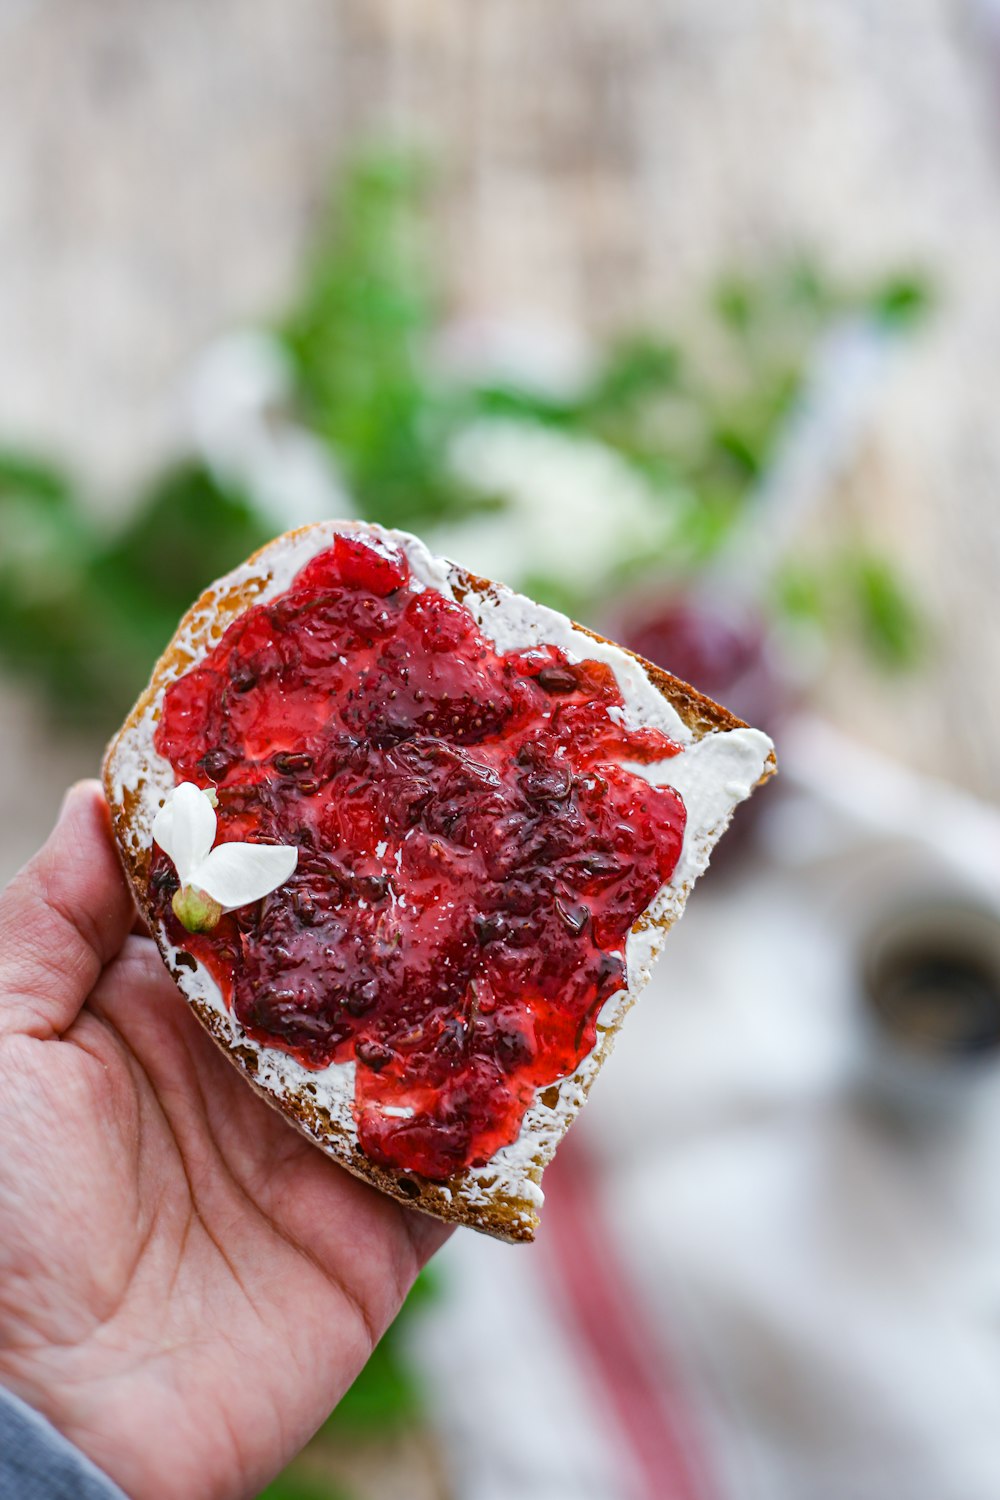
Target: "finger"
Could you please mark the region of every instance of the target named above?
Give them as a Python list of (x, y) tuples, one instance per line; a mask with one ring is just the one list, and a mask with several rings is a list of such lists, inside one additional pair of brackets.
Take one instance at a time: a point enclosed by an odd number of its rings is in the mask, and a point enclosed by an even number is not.
[(0, 894), (0, 1037), (16, 1032), (45, 1038), (61, 1034), (74, 1020), (106, 963), (118, 952), (135, 918), (134, 906), (112, 843), (107, 807), (97, 782), (81, 782), (68, 791), (56, 826), (45, 845)]
[(411, 1208), (404, 1208), (400, 1211), (405, 1215), (407, 1232), (416, 1257), (418, 1268), (422, 1268), (453, 1234), (455, 1225), (443, 1222)]

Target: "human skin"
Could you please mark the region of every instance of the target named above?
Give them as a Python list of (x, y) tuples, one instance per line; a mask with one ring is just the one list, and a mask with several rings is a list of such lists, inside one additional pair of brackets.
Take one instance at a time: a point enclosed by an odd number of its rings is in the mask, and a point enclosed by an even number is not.
[(147, 936), (137, 934), (135, 910), (113, 846), (106, 805), (96, 782), (72, 788), (50, 840), (0, 896), (0, 1381), (38, 1410), (137, 1500), (221, 1500), (254, 1495), (302, 1446), (359, 1372), (422, 1265), (449, 1233), (443, 1225), (400, 1206), (335, 1166), (251, 1091), (191, 1014)]

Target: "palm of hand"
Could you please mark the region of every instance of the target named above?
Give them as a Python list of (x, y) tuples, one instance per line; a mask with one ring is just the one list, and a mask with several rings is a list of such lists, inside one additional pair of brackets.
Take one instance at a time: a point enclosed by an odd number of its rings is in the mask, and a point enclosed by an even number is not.
[(61, 1033), (48, 1021), (0, 1034), (0, 1379), (20, 1391), (136, 1498), (252, 1495), (306, 1440), (359, 1370), (426, 1256), (444, 1235), (438, 1225), (405, 1211), (334, 1166), (251, 1091), (188, 1011), (147, 938), (129, 937), (90, 989), (86, 1005)]

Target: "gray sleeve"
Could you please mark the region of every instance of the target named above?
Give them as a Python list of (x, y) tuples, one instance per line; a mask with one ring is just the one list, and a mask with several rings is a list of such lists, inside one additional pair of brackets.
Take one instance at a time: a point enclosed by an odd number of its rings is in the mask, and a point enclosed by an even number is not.
[(0, 1386), (0, 1500), (127, 1500), (122, 1491), (43, 1417), (7, 1390)]

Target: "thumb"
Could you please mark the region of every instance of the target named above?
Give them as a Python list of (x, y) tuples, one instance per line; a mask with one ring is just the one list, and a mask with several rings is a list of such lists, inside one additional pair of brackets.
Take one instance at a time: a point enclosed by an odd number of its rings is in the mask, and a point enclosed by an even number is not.
[(72, 1024), (104, 967), (122, 946), (135, 916), (133, 903), (113, 846), (108, 811), (98, 783), (80, 782), (68, 791), (56, 826), (45, 845), (0, 894), (0, 1038), (16, 1032), (43, 1038), (61, 1034)]

